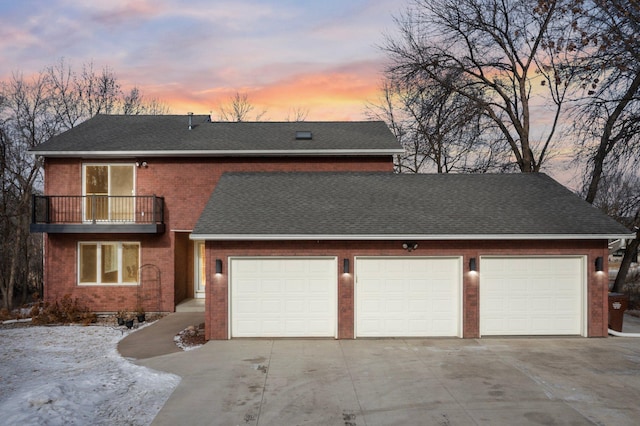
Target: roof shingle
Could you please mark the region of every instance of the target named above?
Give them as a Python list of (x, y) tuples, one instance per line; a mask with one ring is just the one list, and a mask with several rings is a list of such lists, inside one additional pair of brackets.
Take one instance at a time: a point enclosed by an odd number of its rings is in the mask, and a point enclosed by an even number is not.
[[(134, 115), (98, 115), (32, 149), (33, 153), (46, 156), (101, 155), (113, 155), (117, 153), (124, 155), (146, 154), (165, 155), (211, 155), (296, 152), (302, 155), (325, 151), (350, 152), (362, 152), (376, 155), (397, 153), (402, 151), (398, 142), (384, 122), (376, 121), (352, 122), (210, 122), (207, 115), (192, 116), (193, 127), (189, 129), (189, 116), (167, 115), (146, 116)], [(305, 140), (295, 139), (298, 131), (312, 132), (312, 139)]]
[(226, 239), (271, 238), (314, 239), (318, 238), (361, 239), (406, 237), (471, 239), (488, 238), (607, 238), (631, 234), (627, 229), (544, 174), (437, 174), (401, 175), (389, 173), (319, 173), (229, 173), (222, 176), (193, 232), (195, 238)]

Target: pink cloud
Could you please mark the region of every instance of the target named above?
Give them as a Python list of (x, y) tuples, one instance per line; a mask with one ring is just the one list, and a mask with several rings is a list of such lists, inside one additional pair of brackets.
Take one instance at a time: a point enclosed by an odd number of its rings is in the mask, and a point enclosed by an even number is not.
[(158, 98), (170, 105), (174, 113), (184, 113), (188, 112), (205, 113), (212, 111), (214, 116), (220, 105), (226, 105), (236, 92), (246, 93), (256, 112), (267, 111), (263, 119), (278, 121), (286, 119), (292, 109), (299, 108), (309, 110), (307, 120), (357, 120), (365, 118), (364, 112), (366, 103), (376, 98), (380, 85), (380, 64), (372, 61), (363, 61), (334, 67), (323, 71), (309, 71), (300, 73), (259, 86), (223, 87), (198, 89), (194, 87), (190, 90), (181, 84), (152, 86), (146, 85), (143, 89), (148, 96)]

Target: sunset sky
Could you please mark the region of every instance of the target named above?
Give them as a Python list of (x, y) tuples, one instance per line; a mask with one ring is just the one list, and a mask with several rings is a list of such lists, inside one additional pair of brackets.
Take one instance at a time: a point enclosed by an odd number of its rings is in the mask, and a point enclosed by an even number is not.
[(385, 56), (378, 46), (383, 43), (384, 34), (395, 31), (394, 19), (405, 7), (408, 0), (189, 0), (118, 0), (98, 1), (76, 0), (22, 1), (0, 1), (0, 79), (5, 81), (16, 71), (28, 77), (63, 58), (78, 72), (85, 63), (94, 62), (94, 69), (111, 67), (124, 89), (137, 85), (146, 96), (156, 98), (169, 106), (172, 113), (216, 114), (216, 110), (237, 92), (246, 93), (257, 111), (268, 110), (263, 119), (284, 121), (292, 108), (309, 110), (307, 120), (363, 120), (365, 104), (377, 97)]
[[(378, 101), (386, 55), (379, 47), (384, 44), (385, 35), (397, 36), (395, 20), (410, 4), (410, 0), (98, 0), (0, 0), (0, 81), (8, 81), (13, 73), (17, 72), (28, 78), (63, 58), (78, 73), (84, 64), (93, 62), (94, 70), (99, 71), (105, 66), (113, 70), (125, 91), (137, 85), (146, 98), (154, 98), (169, 107), (172, 114), (211, 114), (216, 121), (220, 105), (227, 105), (235, 93), (245, 93), (255, 108), (249, 119), (256, 120), (256, 114), (266, 110), (260, 120), (281, 121), (293, 118), (295, 109), (308, 111), (307, 120), (364, 120), (366, 104)], [(568, 155), (559, 148), (545, 170), (566, 184), (575, 185), (565, 168)], [(544, 135), (550, 127), (544, 107), (532, 104), (532, 109), (543, 108), (531, 135)]]

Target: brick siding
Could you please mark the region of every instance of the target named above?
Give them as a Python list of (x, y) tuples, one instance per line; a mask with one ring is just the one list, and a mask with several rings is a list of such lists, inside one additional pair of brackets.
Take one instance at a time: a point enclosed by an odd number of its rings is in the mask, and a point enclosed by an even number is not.
[[(99, 312), (112, 312), (121, 309), (134, 309), (140, 298), (140, 288), (133, 286), (104, 285), (98, 286), (83, 286), (77, 284), (77, 242), (82, 241), (137, 241), (141, 243), (141, 265), (148, 265), (159, 270), (161, 281), (161, 297), (159, 302), (144, 300), (146, 311), (173, 312), (177, 303), (191, 293), (183, 287), (188, 280), (183, 277), (175, 278), (176, 272), (191, 271), (194, 265), (175, 265), (175, 260), (192, 259), (183, 253), (174, 256), (176, 245), (176, 232), (192, 230), (219, 179), (224, 172), (328, 171), (370, 171), (391, 172), (393, 168), (391, 156), (379, 157), (325, 157), (187, 158), (144, 158), (149, 167), (136, 169), (136, 195), (161, 195), (165, 200), (165, 222), (167, 231), (160, 235), (138, 234), (48, 234), (45, 239), (45, 301), (52, 302), (66, 295), (79, 299), (93, 310)], [(45, 195), (82, 195), (82, 164), (87, 163), (132, 163), (136, 160), (92, 160), (48, 158), (45, 163)], [(178, 237), (178, 247), (185, 246)]]
[[(434, 256), (463, 256), (463, 338), (476, 338), (480, 336), (479, 320), (480, 316), (479, 297), (480, 275), (470, 274), (468, 268), (470, 257), (478, 259), (478, 270), (481, 274), (479, 257), (500, 255), (507, 256), (587, 256), (587, 333), (589, 337), (607, 337), (607, 302), (608, 282), (606, 274), (595, 272), (593, 266), (596, 258), (601, 255), (606, 259), (608, 251), (606, 241), (582, 241), (554, 240), (550, 241), (418, 241), (419, 248), (411, 252), (402, 249), (402, 241), (268, 241), (206, 242), (207, 271), (215, 271), (215, 258), (222, 259), (224, 263), (222, 275), (215, 275), (209, 272), (208, 277), (213, 284), (207, 288), (207, 296), (206, 339), (227, 339), (229, 327), (228, 320), (228, 258), (238, 256), (336, 256), (339, 260), (337, 273), (338, 291), (338, 339), (354, 339), (354, 307), (355, 303), (353, 282), (355, 269), (354, 256), (406, 256), (411, 257)], [(346, 257), (352, 266), (350, 275), (342, 274), (342, 261)]]
[[(136, 195), (157, 195), (165, 198), (165, 220), (167, 231), (162, 235), (112, 234), (50, 234), (45, 237), (45, 300), (51, 302), (67, 295), (78, 298), (96, 312), (111, 312), (121, 309), (134, 310), (143, 293), (146, 311), (173, 312), (176, 303), (188, 294), (183, 287), (184, 278), (175, 279), (176, 271), (191, 271), (192, 265), (175, 265), (176, 259), (181, 262), (192, 257), (174, 253), (175, 249), (185, 245), (176, 240), (176, 233), (192, 230), (221, 175), (226, 172), (321, 171), (392, 171), (392, 158), (336, 157), (288, 158), (187, 158), (181, 159), (145, 158), (149, 167), (136, 169)], [(206, 242), (207, 275), (206, 310), (206, 339), (228, 339), (228, 316), (229, 312), (227, 262), (228, 256), (335, 256), (340, 260), (337, 273), (338, 290), (338, 338), (354, 339), (354, 256), (464, 256), (462, 329), (464, 338), (479, 338), (479, 277), (468, 273), (468, 258), (494, 255), (572, 255), (587, 256), (588, 266), (593, 265), (596, 257), (601, 256), (607, 261), (607, 241), (419, 241), (419, 248), (409, 254), (401, 248), (402, 241)], [(77, 241), (136, 241), (141, 243), (141, 265), (151, 265), (142, 272), (143, 286), (82, 286), (77, 283)], [(45, 166), (45, 195), (82, 195), (82, 159), (47, 159)], [(587, 334), (592, 337), (607, 336), (607, 305), (608, 277), (587, 266)], [(157, 283), (157, 275), (161, 286), (155, 300), (144, 292), (146, 282)], [(214, 275), (216, 258), (224, 259), (224, 273), (219, 276)], [(343, 258), (350, 258), (351, 274), (341, 274)], [(130, 164), (134, 160), (121, 160)]]

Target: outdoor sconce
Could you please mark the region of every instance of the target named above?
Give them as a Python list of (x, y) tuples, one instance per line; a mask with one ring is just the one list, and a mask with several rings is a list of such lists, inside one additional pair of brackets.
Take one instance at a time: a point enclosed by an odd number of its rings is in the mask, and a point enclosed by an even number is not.
[(477, 270), (477, 264), (476, 259), (477, 258), (473, 257), (469, 259), (469, 270), (472, 272), (476, 272)]
[(221, 274), (222, 272), (222, 260), (220, 259), (216, 259), (215, 263), (216, 267), (216, 274)]
[(409, 252), (410, 252), (413, 250), (417, 249), (418, 245), (416, 242), (404, 242), (401, 247)]
[(600, 256), (596, 258), (595, 262), (595, 266), (596, 272), (602, 272), (603, 270), (603, 258), (604, 257)]
[(350, 264), (349, 259), (345, 258), (343, 261), (343, 273), (345, 274), (349, 274), (350, 270)]

